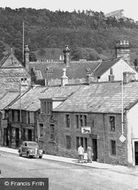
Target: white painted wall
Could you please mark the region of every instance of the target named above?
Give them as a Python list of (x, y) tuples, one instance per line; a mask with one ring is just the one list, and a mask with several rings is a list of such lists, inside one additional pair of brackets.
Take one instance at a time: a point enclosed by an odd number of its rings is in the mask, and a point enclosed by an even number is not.
[(127, 137), (128, 141), (127, 147), (128, 149), (128, 162), (134, 165), (135, 158), (134, 153), (135, 153), (134, 150), (135, 152), (134, 147), (134, 141), (136, 141), (137, 140), (138, 142), (138, 104), (135, 105), (135, 106), (130, 109), (127, 113), (127, 117), (128, 131)]
[(53, 101), (53, 110), (55, 108), (63, 102), (64, 101)]
[[(135, 73), (135, 77), (137, 81), (138, 79), (138, 73), (131, 67), (122, 59), (121, 58), (118, 62), (111, 67), (113, 70), (114, 79), (115, 81), (119, 81), (122, 80), (122, 72), (131, 72)], [(100, 78), (98, 81), (100, 82), (103, 81), (107, 81), (109, 80), (108, 77), (110, 74), (110, 69), (108, 69)]]

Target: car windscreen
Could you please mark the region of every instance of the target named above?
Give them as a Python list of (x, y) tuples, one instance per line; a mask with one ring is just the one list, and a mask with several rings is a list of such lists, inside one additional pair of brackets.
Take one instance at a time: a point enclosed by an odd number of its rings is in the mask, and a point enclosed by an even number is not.
[(34, 142), (30, 142), (26, 144), (28, 145), (26, 146), (33, 147), (38, 147), (38, 144)]

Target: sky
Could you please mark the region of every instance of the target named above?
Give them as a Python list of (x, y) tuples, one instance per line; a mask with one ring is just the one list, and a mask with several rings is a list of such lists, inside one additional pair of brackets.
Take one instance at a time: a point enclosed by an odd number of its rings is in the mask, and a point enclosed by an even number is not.
[(105, 14), (116, 10), (123, 9), (124, 11), (124, 16), (134, 19), (136, 21), (138, 21), (138, 0), (37, 0), (0, 0), (0, 7), (4, 7), (2, 8), (9, 7), (14, 9), (16, 8), (20, 8), (24, 7), (27, 8), (44, 9), (48, 9), (52, 11), (59, 10), (67, 11), (80, 10), (87, 10), (91, 9), (91, 10), (100, 12), (101, 11), (105, 13)]

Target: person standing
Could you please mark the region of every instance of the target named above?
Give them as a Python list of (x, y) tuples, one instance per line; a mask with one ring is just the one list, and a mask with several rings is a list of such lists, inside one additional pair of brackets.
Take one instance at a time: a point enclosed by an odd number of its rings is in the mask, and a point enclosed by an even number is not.
[(93, 154), (92, 149), (89, 145), (87, 149), (88, 158), (88, 162), (91, 162), (92, 164), (92, 160)]
[(84, 153), (84, 149), (81, 144), (78, 148), (78, 155), (79, 159), (78, 162), (81, 163), (83, 162)]

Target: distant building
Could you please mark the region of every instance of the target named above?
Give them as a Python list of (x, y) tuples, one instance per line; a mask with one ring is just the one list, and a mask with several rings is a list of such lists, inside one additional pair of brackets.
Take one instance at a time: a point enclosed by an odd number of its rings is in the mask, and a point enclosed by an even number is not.
[(113, 11), (104, 15), (107, 17), (115, 17), (117, 19), (124, 18), (124, 13), (123, 15), (124, 10), (122, 9), (119, 10)]
[(31, 83), (31, 77), (27, 70), (24, 67), (17, 59), (14, 54), (12, 50), (11, 52), (6, 55), (0, 62), (0, 88), (4, 89), (8, 91), (9, 90), (16, 90), (20, 91), (20, 87), (22, 86), (22, 90), (25, 90), (30, 87)]
[(53, 62), (55, 61), (47, 62), (40, 62), (42, 61), (30, 62), (26, 63), (28, 69), (31, 74), (32, 78), (36, 84), (44, 84), (49, 86), (56, 85), (61, 85), (61, 79), (62, 73), (64, 68), (66, 68), (66, 75), (68, 78), (68, 84), (84, 84), (99, 81), (116, 81), (121, 80), (122, 74), (122, 72), (130, 72), (135, 73), (135, 78), (138, 79), (138, 75), (134, 68), (131, 66), (130, 55), (130, 46), (129, 41), (125, 40), (123, 41), (119, 41), (115, 46), (115, 56), (114, 58), (105, 60), (89, 61), (83, 59), (78, 61), (74, 61), (70, 60), (70, 50), (67, 45), (67, 47), (63, 50), (64, 55), (64, 59), (63, 61)]

